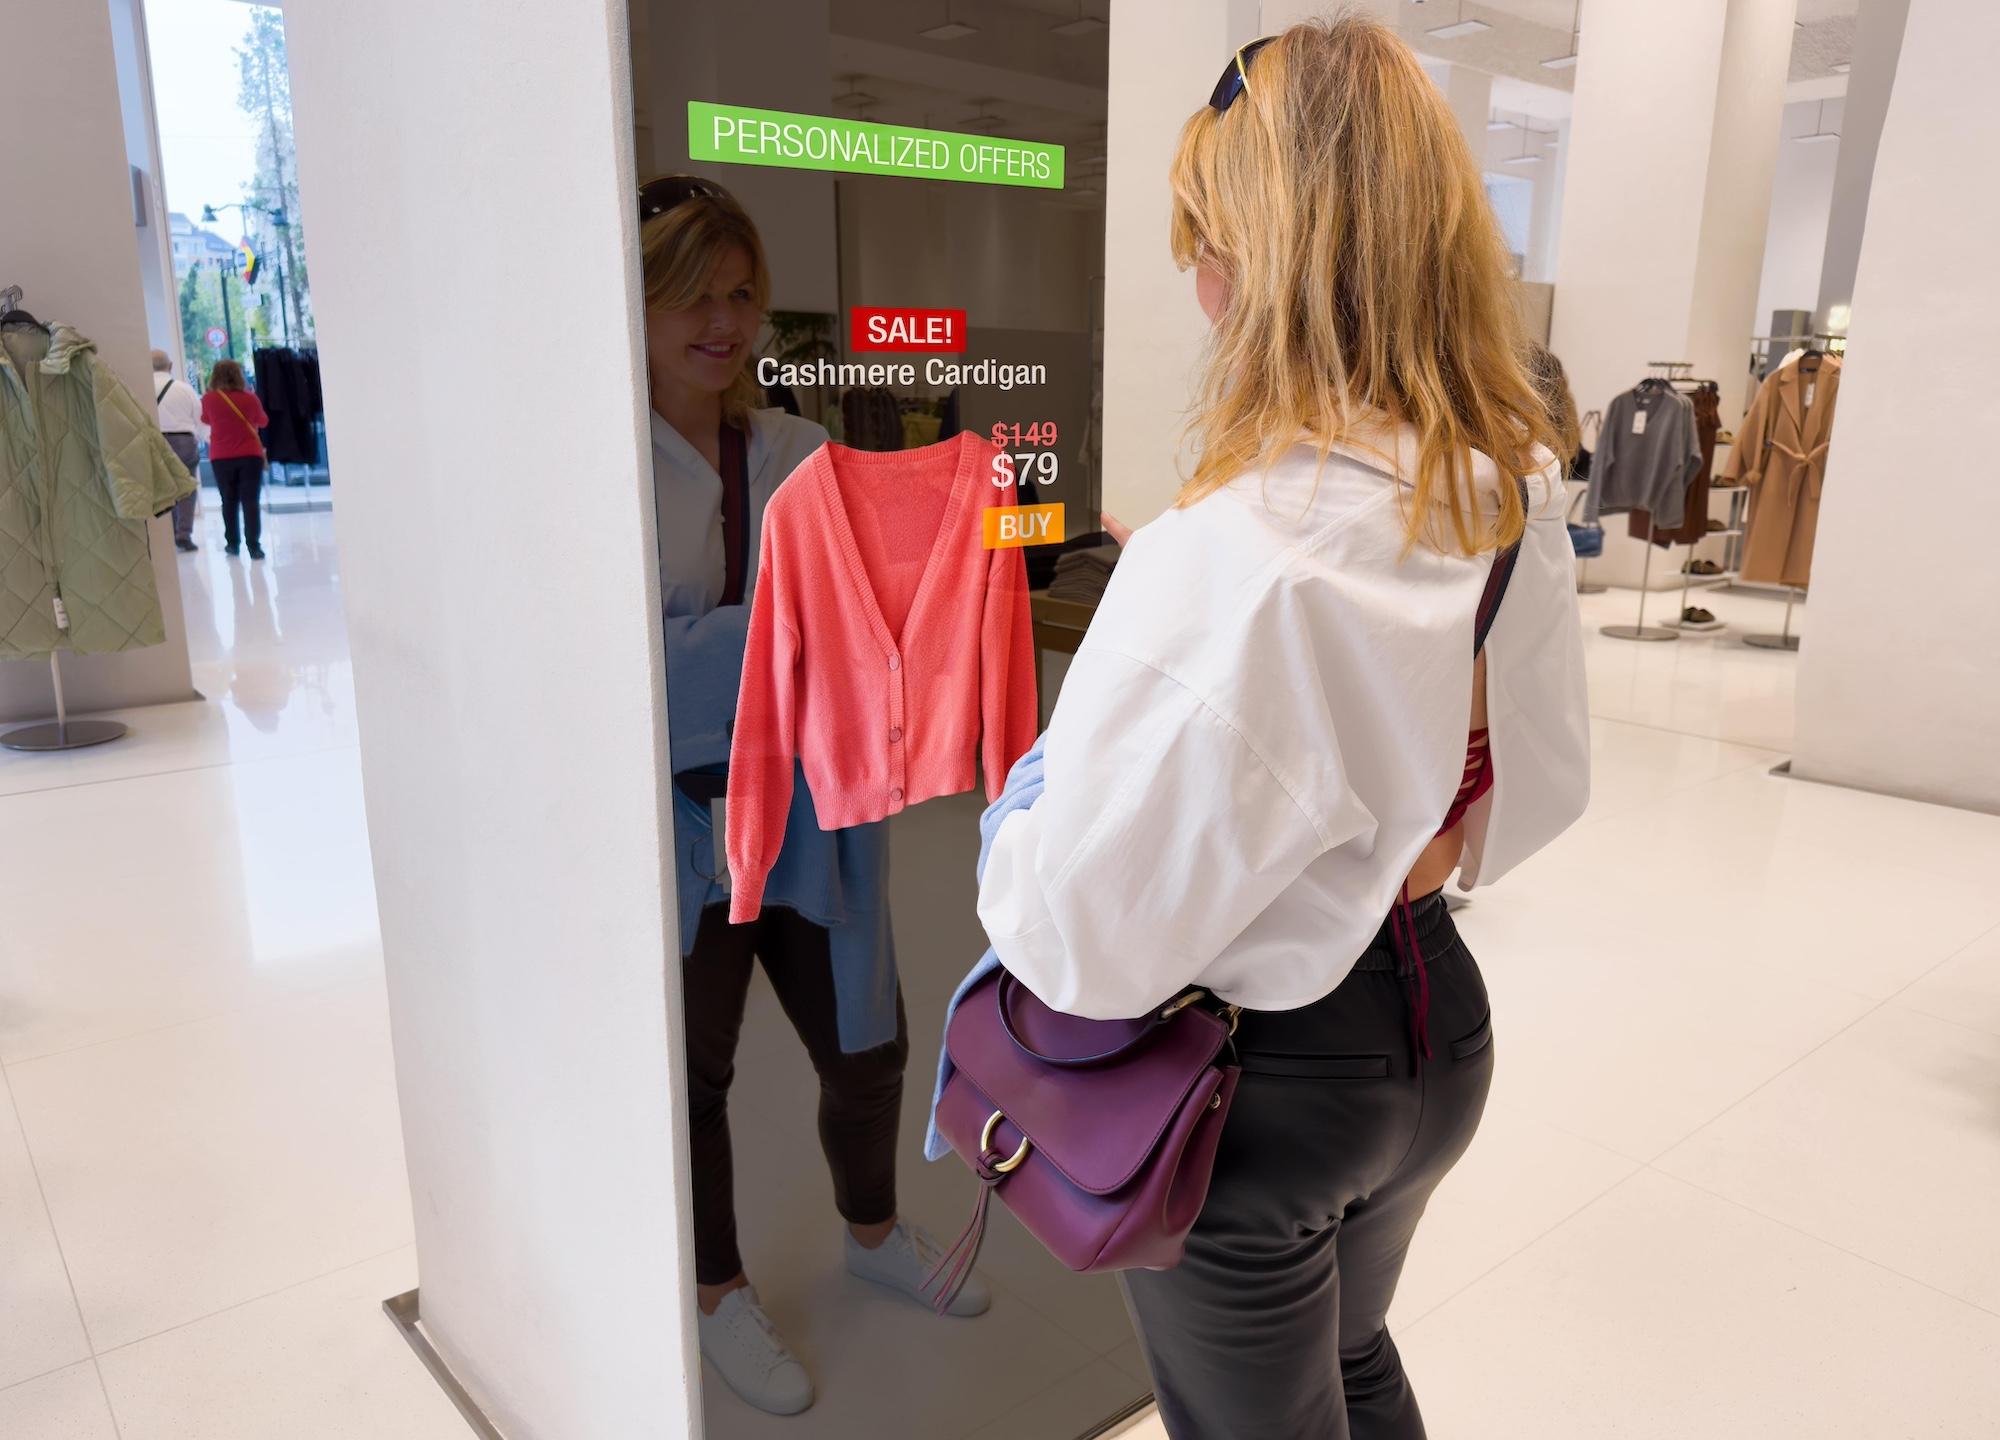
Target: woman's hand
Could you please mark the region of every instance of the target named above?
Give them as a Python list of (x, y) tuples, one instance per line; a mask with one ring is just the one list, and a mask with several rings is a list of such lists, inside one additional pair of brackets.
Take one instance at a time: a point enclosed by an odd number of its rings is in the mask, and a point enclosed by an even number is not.
[(1131, 528), (1106, 511), (1101, 516), (1101, 524), (1103, 529), (1121, 548), (1128, 543), (1133, 532)]

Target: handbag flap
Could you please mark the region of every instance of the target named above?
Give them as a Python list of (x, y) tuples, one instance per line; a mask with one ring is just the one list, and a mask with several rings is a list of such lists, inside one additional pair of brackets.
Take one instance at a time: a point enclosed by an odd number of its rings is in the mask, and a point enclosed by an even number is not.
[[(1007, 1034), (999, 1009), (1001, 971), (996, 970), (968, 992), (952, 1015), (945, 1039), (951, 1063), (1006, 1116), (995, 1148), (1013, 1149), (1006, 1130), (1017, 1131), (1075, 1186), (1099, 1196), (1118, 1191), (1139, 1172), (1198, 1081), (1210, 1070), (1228, 1037), (1228, 1024), (1203, 1008), (1188, 1007), (1113, 1062), (1082, 1069), (1050, 1065), (1025, 1050)], [(1134, 1021), (1095, 1022), (1054, 1012), (1019, 986), (1012, 1014), (1022, 1038), (1052, 1054), (1088, 1054), (1113, 1049), (1133, 1037)], [(1102, 1040), (1093, 1039), (1090, 1027), (1101, 1027)]]

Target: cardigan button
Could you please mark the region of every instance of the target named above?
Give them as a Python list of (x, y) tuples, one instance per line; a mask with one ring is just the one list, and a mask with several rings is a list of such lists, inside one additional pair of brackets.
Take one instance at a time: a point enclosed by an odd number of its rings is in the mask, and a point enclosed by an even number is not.
[(899, 742), (902, 738), (903, 732), (900, 726), (892, 726), (888, 733), (888, 738), (891, 743)]
[(904, 792), (899, 786), (891, 789), (890, 796), (892, 803), (899, 803), (903, 800)]
[(890, 671), (896, 671), (900, 669), (900, 657), (892, 653), (888, 658), (887, 664)]

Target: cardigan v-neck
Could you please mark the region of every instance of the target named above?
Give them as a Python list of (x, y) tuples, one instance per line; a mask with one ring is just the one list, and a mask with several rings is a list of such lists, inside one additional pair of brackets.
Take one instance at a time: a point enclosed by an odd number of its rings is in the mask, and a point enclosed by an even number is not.
[[(821, 480), (817, 489), (849, 575), (879, 643), (890, 650), (898, 646), (943, 552), (949, 551), (968, 481), (985, 447), (964, 432), (958, 437), (913, 451), (868, 452), (829, 442), (808, 458)], [(861, 493), (870, 487), (881, 488), (911, 491), (911, 497)], [(863, 532), (855, 530), (855, 511), (860, 510)]]
[(801, 762), (820, 828), (831, 831), (883, 819), (925, 799), (969, 790), (981, 766), (990, 800), (1034, 737), (1039, 716), (1024, 562), (1019, 549), (984, 549), (984, 509), (1014, 503), (1013, 487), (988, 484), (995, 446), (969, 433), (921, 449), (876, 454), (823, 444), (788, 477), (766, 508), (730, 761), (726, 839), (732, 881), (731, 920), (741, 923), (758, 915), (765, 881), (782, 844), (795, 756)]

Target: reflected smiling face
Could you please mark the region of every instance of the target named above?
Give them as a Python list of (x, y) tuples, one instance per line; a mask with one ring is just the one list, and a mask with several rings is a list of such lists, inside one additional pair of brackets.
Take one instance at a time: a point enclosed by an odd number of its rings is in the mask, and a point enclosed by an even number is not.
[(649, 309), (646, 314), (648, 364), (656, 385), (662, 380), (696, 391), (717, 394), (727, 390), (747, 362), (761, 316), (751, 288), (753, 272), (750, 256), (738, 248), (724, 254), (707, 277), (701, 296), (681, 309)]

